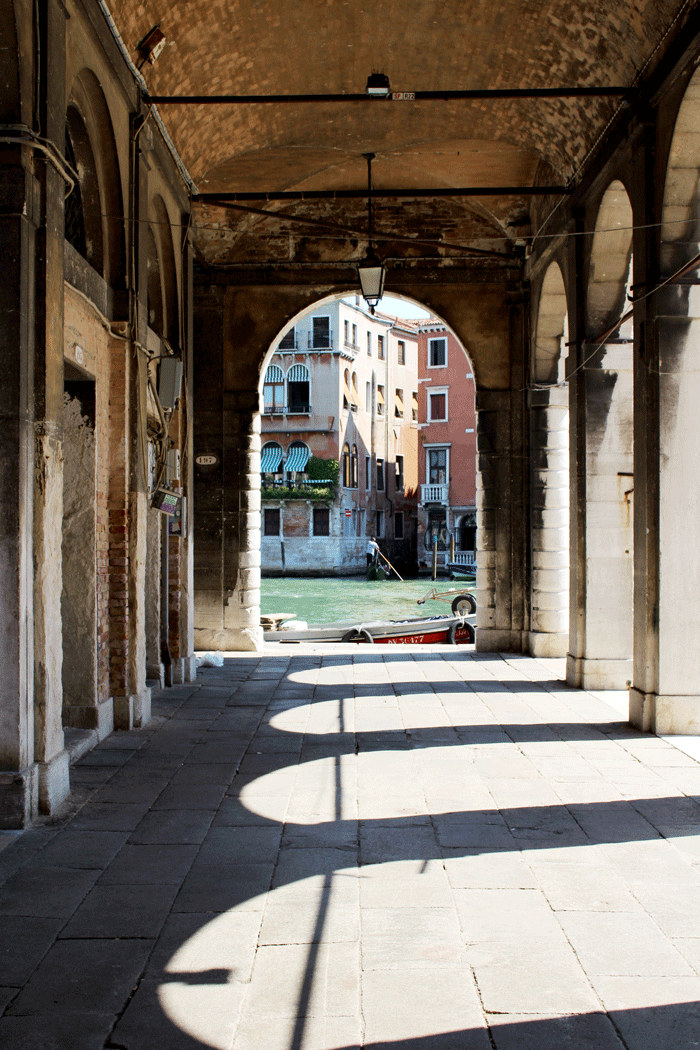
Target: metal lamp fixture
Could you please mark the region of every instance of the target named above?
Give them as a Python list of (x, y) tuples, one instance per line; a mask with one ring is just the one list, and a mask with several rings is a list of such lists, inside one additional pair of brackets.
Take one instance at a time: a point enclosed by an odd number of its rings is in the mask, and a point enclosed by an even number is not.
[(373, 73), (369, 75), (366, 86), (366, 91), (369, 96), (375, 98), (386, 98), (390, 95), (391, 91), (390, 83), (387, 75), (383, 73)]
[(372, 314), (383, 293), (386, 271), (385, 267), (377, 255), (372, 242), (372, 186), (371, 163), (376, 155), (372, 153), (363, 154), (368, 163), (368, 248), (364, 259), (358, 263), (357, 268), (362, 294), (369, 307)]

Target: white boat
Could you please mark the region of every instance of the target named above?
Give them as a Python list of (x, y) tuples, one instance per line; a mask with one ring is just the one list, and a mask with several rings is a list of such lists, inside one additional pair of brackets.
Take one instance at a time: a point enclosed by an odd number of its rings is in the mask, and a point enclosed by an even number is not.
[(473, 644), (475, 639), (475, 626), (468, 617), (457, 615), (412, 618), (394, 621), (377, 621), (354, 624), (329, 624), (309, 627), (303, 630), (294, 630), (294, 622), (290, 622), (289, 628), (265, 632), (265, 641), (276, 641), (284, 643), (311, 641), (381, 644), (437, 643), (458, 644)]

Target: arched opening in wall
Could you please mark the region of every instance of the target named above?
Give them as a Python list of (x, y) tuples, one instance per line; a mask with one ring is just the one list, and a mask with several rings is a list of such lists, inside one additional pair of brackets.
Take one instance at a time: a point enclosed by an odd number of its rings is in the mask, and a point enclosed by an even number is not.
[[(307, 475), (301, 480), (320, 502), (326, 490), (325, 508), (282, 507), (279, 533), (262, 531), (261, 568), (263, 575), (360, 574), (366, 569), (366, 541), (375, 533), (382, 541), (382, 549), (404, 576), (430, 571), (432, 559), (431, 537), (438, 537), (439, 575), (466, 576), (475, 572), (476, 506), (476, 430), (474, 373), (463, 346), (444, 322), (428, 315), (417, 303), (412, 321), (410, 305), (404, 317), (377, 312), (374, 316), (354, 297), (333, 296), (300, 313), (276, 336), (264, 360), (261, 375), (261, 442), (265, 451), (280, 434), (307, 442), (310, 452)], [(262, 523), (276, 496), (263, 479)], [(434, 481), (438, 462), (444, 465), (439, 481)], [(307, 408), (309, 421), (296, 418)], [(293, 488), (284, 499), (295, 503)]]
[(163, 290), (159, 255), (156, 240), (152, 230), (149, 225), (146, 232), (147, 242), (147, 277), (146, 282), (148, 327), (162, 338), (164, 334), (164, 315)]
[(540, 291), (531, 357), (531, 379), (528, 395), (530, 422), (531, 461), (530, 491), (531, 513), (530, 538), (531, 555), (529, 652), (534, 656), (562, 657), (568, 653), (569, 631), (569, 433), (568, 388), (564, 379), (565, 349), (568, 339), (567, 302), (564, 281), (558, 263), (552, 262), (546, 271)]
[(65, 237), (72, 246), (98, 273), (103, 274), (103, 256), (102, 203), (94, 153), (83, 117), (75, 105), (70, 105), (67, 112), (65, 149), (68, 162), (78, 175), (78, 180), (66, 198), (65, 207)]
[(152, 206), (158, 245), (158, 257), (161, 263), (161, 286), (163, 318), (162, 323), (162, 335), (174, 350), (178, 350), (181, 344), (180, 321), (178, 301), (177, 271), (175, 257), (172, 227), (165, 203), (159, 194), (153, 200)]
[(625, 688), (632, 675), (633, 625), (633, 319), (621, 320), (630, 309), (628, 297), (632, 282), (632, 207), (623, 183), (615, 179), (607, 188), (600, 201), (591, 248), (587, 287), (586, 339), (575, 387), (578, 404), (583, 401), (582, 425), (577, 434), (577, 462), (585, 464), (585, 494), (580, 485), (577, 491), (576, 539), (572, 546), (572, 572), (578, 609), (570, 641), (568, 676), (569, 683), (592, 688)]
[(66, 204), (67, 213), (80, 209), (79, 198), (91, 195), (90, 187), (83, 189), (84, 176), (82, 151), (72, 139), (76, 136), (75, 127), (76, 117), (83, 126), (90, 144), (94, 174), (99, 188), (101, 214), (94, 219), (101, 225), (102, 257), (101, 266), (92, 265), (101, 272), (107, 284), (114, 289), (124, 289), (126, 285), (126, 265), (125, 224), (121, 175), (111, 113), (98, 79), (91, 70), (84, 67), (76, 77), (71, 89), (68, 113), (68, 148), (76, 161), (81, 184), (75, 201), (71, 202), (72, 192), (68, 197)]

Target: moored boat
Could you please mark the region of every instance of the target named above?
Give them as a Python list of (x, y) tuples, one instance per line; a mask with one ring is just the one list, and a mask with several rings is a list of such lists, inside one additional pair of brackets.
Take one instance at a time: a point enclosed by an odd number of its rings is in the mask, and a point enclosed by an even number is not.
[(381, 644), (473, 644), (475, 639), (475, 628), (473, 623), (463, 615), (412, 618), (398, 621), (368, 622), (351, 625), (345, 624), (330, 624), (299, 630), (287, 629), (266, 632), (265, 641), (293, 642), (312, 641)]

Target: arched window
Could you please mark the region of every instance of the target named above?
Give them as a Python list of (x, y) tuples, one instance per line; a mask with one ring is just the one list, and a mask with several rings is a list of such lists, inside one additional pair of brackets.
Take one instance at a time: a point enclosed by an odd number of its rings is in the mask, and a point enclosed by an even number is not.
[(261, 474), (281, 475), (282, 449), (278, 443), (274, 442), (268, 442), (263, 447), (261, 451)]
[(342, 469), (343, 487), (347, 488), (351, 488), (351, 470), (350, 449), (348, 444), (346, 443), (343, 448), (342, 457)]
[(351, 477), (351, 488), (358, 488), (358, 453), (357, 446), (353, 443), (351, 457), (351, 469), (350, 473)]
[(295, 441), (288, 447), (285, 463), (285, 471), (289, 474), (305, 471), (310, 455), (310, 450), (302, 441)]
[(103, 249), (102, 208), (94, 154), (86, 126), (76, 106), (70, 105), (67, 113), (65, 150), (67, 159), (79, 176), (79, 180), (68, 195), (66, 203), (65, 236), (77, 251), (101, 274), (103, 270)]
[(289, 413), (298, 413), (307, 414), (311, 412), (309, 369), (303, 364), (294, 364), (287, 373), (287, 409)]
[(282, 368), (277, 365), (269, 365), (266, 371), (263, 392), (264, 413), (271, 414), (281, 414), (284, 409), (284, 374)]

